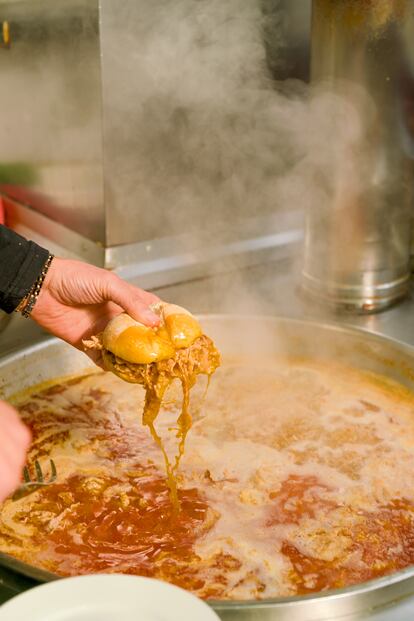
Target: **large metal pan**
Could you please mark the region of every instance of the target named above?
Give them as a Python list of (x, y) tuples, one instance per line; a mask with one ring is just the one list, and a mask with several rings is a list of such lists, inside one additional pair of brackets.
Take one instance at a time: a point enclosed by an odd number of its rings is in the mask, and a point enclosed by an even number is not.
[[(262, 352), (264, 356), (286, 354), (339, 360), (361, 369), (383, 374), (398, 381), (414, 390), (414, 348), (394, 341), (359, 330), (298, 320), (264, 317), (206, 316), (201, 318), (205, 331), (214, 338), (224, 356)], [(387, 577), (344, 589), (314, 595), (261, 601), (225, 602), (211, 602), (223, 621), (309, 621), (335, 619), (381, 607), (414, 594), (414, 566)], [(0, 360), (0, 388), (5, 398), (32, 385), (60, 376), (76, 373), (92, 365), (86, 356), (58, 340), (51, 339), (45, 342), (14, 354)], [(0, 564), (40, 582), (55, 579), (53, 575), (0, 554)]]

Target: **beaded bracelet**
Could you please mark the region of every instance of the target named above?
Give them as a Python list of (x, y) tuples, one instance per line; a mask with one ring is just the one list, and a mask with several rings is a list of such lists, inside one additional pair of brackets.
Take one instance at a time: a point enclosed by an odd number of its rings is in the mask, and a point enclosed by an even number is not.
[(53, 259), (55, 255), (49, 254), (48, 258), (43, 268), (41, 273), (35, 282), (28, 294), (20, 303), (16, 309), (17, 312), (21, 312), (23, 317), (28, 318), (34, 307), (43, 285), (44, 281)]

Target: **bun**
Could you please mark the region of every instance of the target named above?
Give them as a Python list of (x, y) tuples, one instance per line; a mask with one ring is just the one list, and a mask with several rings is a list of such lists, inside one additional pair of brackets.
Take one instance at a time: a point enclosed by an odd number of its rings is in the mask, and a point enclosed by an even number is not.
[(169, 338), (176, 349), (179, 349), (189, 347), (198, 337), (202, 335), (202, 330), (200, 325), (194, 316), (187, 310), (179, 306), (165, 303), (163, 306), (163, 316), (165, 327), (168, 333)]
[(133, 319), (125, 313), (115, 316), (107, 325), (102, 336), (103, 348), (116, 356), (128, 362), (138, 364), (147, 364), (167, 359), (173, 357), (177, 349), (189, 347), (202, 333), (199, 323), (186, 309), (175, 305), (164, 303), (159, 303), (152, 306), (152, 310), (160, 316), (161, 322), (159, 328), (151, 328)]
[(124, 313), (112, 319), (108, 324), (103, 333), (103, 346), (116, 356), (132, 363), (141, 364), (146, 364), (157, 361), (167, 359), (173, 356), (175, 352), (173, 345), (169, 340), (159, 336), (155, 330), (140, 323), (134, 320), (129, 316)]

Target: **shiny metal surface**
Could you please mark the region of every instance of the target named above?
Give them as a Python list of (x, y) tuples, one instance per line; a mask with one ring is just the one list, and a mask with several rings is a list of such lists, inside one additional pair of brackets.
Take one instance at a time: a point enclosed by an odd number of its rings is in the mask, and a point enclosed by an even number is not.
[[(295, 171), (289, 185), (293, 161), (298, 162), (298, 131), (286, 132), (285, 112), (288, 102), (277, 96), (272, 78), (309, 77), (310, 0), (257, 0), (247, 3), (243, 0), (210, 1), (201, 4), (192, 0), (146, 2), (133, 0), (70, 0), (56, 3), (52, 0), (0, 0), (0, 18), (10, 23), (11, 47), (0, 51), (3, 99), (0, 103), (1, 118), (8, 121), (0, 126), (0, 190), (20, 204), (18, 226), (40, 239), (39, 227), (30, 213), (43, 216), (41, 227), (45, 245), (52, 244), (66, 256), (77, 256), (110, 268), (136, 262), (144, 244), (155, 246), (160, 239), (172, 239), (177, 246), (188, 232), (202, 244), (223, 246), (230, 231), (234, 242), (247, 236), (252, 215), (269, 220), (257, 236), (280, 234), (279, 216), (297, 205)], [(186, 254), (193, 252), (192, 243), (181, 247)]]
[(99, 266), (105, 266), (105, 249), (102, 244), (93, 241), (62, 224), (52, 219), (38, 211), (9, 198), (4, 198), (3, 203), (7, 213), (7, 222), (8, 226), (23, 236), (34, 241), (51, 252), (56, 256), (75, 259), (80, 259)]
[[(103, 129), (105, 156), (105, 196), (107, 219), (107, 242), (110, 247), (190, 232), (196, 237), (209, 232), (212, 244), (230, 229), (243, 237), (245, 220), (253, 215), (268, 216), (286, 210), (287, 206), (275, 188), (290, 169), (290, 154), (293, 149), (286, 125), (277, 110), (278, 99), (273, 89), (270, 72), (265, 72), (268, 49), (263, 39), (262, 26), (266, 21), (266, 40), (272, 42), (272, 59), (284, 46), (277, 19), (265, 21), (261, 1), (230, 0), (205, 2), (154, 0), (150, 3), (143, 0), (100, 0), (104, 125)], [(279, 18), (285, 7), (273, 0), (265, 5)], [(272, 232), (279, 231), (275, 219)], [(289, 155), (276, 156), (285, 150)]]
[(193, 236), (185, 234), (148, 241), (108, 248), (94, 242), (37, 212), (10, 199), (4, 199), (8, 216), (8, 224), (20, 234), (35, 241), (57, 256), (80, 259), (115, 270), (123, 278), (139, 280), (140, 286), (149, 288), (162, 287), (231, 270), (244, 268), (286, 258), (294, 252), (298, 252), (303, 240), (302, 214), (295, 210), (279, 214), (277, 232), (272, 232), (272, 222), (262, 218), (252, 218), (244, 222), (244, 231), (235, 232), (231, 231), (213, 244), (209, 234)]
[[(414, 389), (414, 348), (403, 344), (358, 330), (322, 323), (267, 317), (217, 316), (202, 316), (204, 328), (216, 341), (224, 355), (260, 350), (265, 355), (285, 353), (314, 356), (316, 346), (318, 357), (326, 359), (337, 358), (363, 369), (385, 374)], [(305, 597), (275, 599), (261, 602), (211, 602), (223, 621), (300, 621), (339, 619), (346, 615), (348, 619), (355, 619), (391, 603), (398, 605), (402, 599), (414, 594), (414, 568), (410, 567), (391, 576), (354, 587)], [(0, 360), (1, 390), (5, 397), (32, 385), (55, 377), (79, 372), (91, 365), (89, 359), (82, 353), (57, 340), (53, 339), (22, 350)], [(43, 581), (54, 577), (31, 567), (17, 563), (2, 555), (0, 563), (29, 577)], [(246, 335), (240, 342), (240, 334)]]
[(51, 0), (0, 0), (0, 20), (8, 20), (11, 40), (7, 49), (0, 48), (1, 99), (0, 104), (0, 191), (31, 207), (48, 218), (95, 242), (105, 243), (102, 158), (101, 99), (101, 80), (99, 46), (98, 0), (66, 0), (62, 3)]
[(312, 20), (312, 80), (315, 90), (331, 92), (332, 144), (325, 146), (330, 158), (321, 180), (324, 190), (318, 202), (311, 205), (308, 214), (303, 280), (305, 289), (331, 303), (363, 312), (382, 309), (407, 294), (408, 288), (414, 181), (412, 162), (414, 150), (413, 88), (414, 84), (414, 1), (396, 2), (380, 1), (371, 3), (337, 0), (314, 0)]
[[(104, 0), (70, 0), (56, 3), (51, 0), (0, 0), (1, 18), (10, 24), (10, 47), (0, 49), (2, 87), (0, 140), (0, 183), (21, 205), (18, 225), (31, 234), (30, 208), (45, 218), (41, 226), (46, 240), (62, 253), (116, 268), (137, 260), (144, 244), (156, 248), (159, 239), (174, 239), (178, 245), (183, 231), (198, 239), (208, 233), (208, 244), (224, 243), (223, 227), (231, 225), (234, 239), (246, 237), (247, 220), (254, 213), (274, 219), (259, 235), (279, 235), (279, 216), (297, 205), (301, 210), (307, 198), (305, 190), (294, 190), (301, 183), (303, 168), (295, 169), (303, 147), (294, 106), (284, 122), (284, 99), (275, 97), (279, 85), (271, 79), (309, 78), (310, 0), (209, 1), (202, 6), (193, 0), (147, 2)], [(343, 56), (322, 52), (319, 76), (330, 75), (333, 64), (344, 72), (343, 77), (368, 81), (379, 65), (384, 71), (384, 80), (376, 92), (381, 98), (381, 112), (388, 105), (389, 116), (380, 116), (381, 123), (372, 122), (369, 105), (363, 105), (371, 152), (379, 142), (371, 201), (378, 217), (378, 194), (403, 211), (399, 151), (388, 157), (381, 140), (389, 146), (393, 130), (408, 157), (413, 151), (409, 90), (414, 67), (412, 0), (394, 4), (406, 7), (401, 28), (381, 26), (380, 36), (375, 40), (376, 68), (368, 58), (364, 45), (352, 40), (359, 59), (351, 63), (342, 62)], [(387, 213), (384, 223), (386, 241), (370, 238), (366, 259), (364, 282), (368, 306), (384, 304), (406, 291), (405, 272), (395, 277), (406, 251), (406, 234), (400, 237), (402, 216), (393, 218)], [(320, 222), (313, 221), (308, 234), (308, 254), (327, 253), (326, 242), (315, 242), (320, 232), (329, 237)], [(356, 219), (346, 207), (340, 212), (336, 230), (353, 237)], [(318, 46), (340, 51), (342, 36), (328, 37), (319, 20)], [(309, 289), (320, 289), (320, 261), (315, 265), (308, 259), (307, 268)], [(360, 284), (358, 278), (342, 290), (350, 305)], [(373, 10), (384, 20), (389, 2), (380, 1)], [(349, 6), (358, 11), (357, 2), (325, 2), (325, 6)], [(377, 268), (385, 248), (387, 266), (379, 276)], [(390, 169), (395, 178), (395, 192), (388, 183)], [(346, 243), (334, 241), (346, 258)], [(403, 98), (390, 99), (392, 88)], [(191, 244), (181, 249), (187, 254), (192, 252)], [(363, 167), (364, 177), (374, 169)], [(397, 48), (399, 57), (387, 52)], [(284, 132), (288, 126), (293, 128), (290, 136)]]
[[(0, 128), (0, 179), (6, 192), (45, 217), (42, 226), (46, 239), (63, 248), (65, 255), (71, 253), (96, 263), (119, 267), (132, 260), (141, 252), (140, 244), (157, 245), (158, 238), (174, 238), (179, 244), (182, 231), (191, 231), (195, 238), (211, 229), (209, 242), (225, 239), (215, 230), (230, 220), (235, 238), (246, 235), (245, 217), (255, 211), (262, 215), (282, 212), (287, 205), (278, 204), (278, 182), (290, 169), (273, 161), (273, 154), (285, 148), (279, 126), (270, 145), (275, 118), (268, 90), (268, 77), (260, 74), (265, 63), (274, 78), (308, 77), (310, 0), (261, 0), (251, 9), (240, 3), (239, 19), (227, 30), (222, 28), (226, 15), (234, 14), (238, 0), (212, 4), (195, 35), (189, 26), (201, 16), (193, 12), (190, 0), (169, 7), (161, 0), (155, 3), (127, 2), (76, 0), (58, 4), (45, 0), (15, 2), (0, 0), (2, 16), (10, 23), (11, 46), (1, 50), (0, 63), (4, 88), (2, 102), (7, 123)], [(408, 93), (412, 48), (410, 18), (405, 17), (399, 44), (408, 63), (402, 80)], [(406, 289), (404, 278), (390, 287), (383, 287), (380, 296), (385, 303)], [(169, 29), (182, 22), (181, 34), (188, 47), (180, 48)], [(19, 224), (30, 234), (30, 210), (21, 207)], [(404, 134), (405, 152), (412, 150), (409, 132), (404, 124), (396, 131)], [(280, 233), (278, 218), (261, 233)], [(237, 81), (237, 69), (244, 66), (249, 78)], [(231, 35), (244, 42), (245, 47), (233, 47)], [(365, 286), (373, 293), (376, 282), (370, 276)], [(309, 268), (309, 288), (318, 287)], [(37, 92), (27, 106), (27, 92)], [(389, 238), (398, 236), (398, 222)], [(323, 46), (326, 35), (322, 30), (319, 38)], [(262, 41), (256, 39), (263, 24)], [(403, 121), (409, 103), (404, 101)], [(265, 171), (274, 164), (270, 177)]]

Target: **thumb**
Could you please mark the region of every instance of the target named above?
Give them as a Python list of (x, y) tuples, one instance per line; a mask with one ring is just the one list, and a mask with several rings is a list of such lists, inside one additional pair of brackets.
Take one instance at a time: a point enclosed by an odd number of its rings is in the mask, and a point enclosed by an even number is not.
[(107, 294), (107, 299), (114, 302), (122, 308), (134, 319), (141, 322), (146, 325), (153, 327), (158, 326), (160, 322), (160, 317), (150, 309), (149, 305), (161, 301), (157, 296), (132, 285), (124, 281), (114, 274), (109, 283)]

